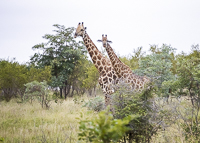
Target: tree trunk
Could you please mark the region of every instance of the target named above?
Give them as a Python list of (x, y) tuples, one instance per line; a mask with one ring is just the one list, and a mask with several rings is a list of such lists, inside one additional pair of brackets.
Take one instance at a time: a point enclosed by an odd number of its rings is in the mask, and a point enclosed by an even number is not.
[(94, 86), (94, 95), (96, 98), (96, 86)]
[(72, 87), (71, 97), (73, 97), (74, 91), (74, 83)]
[(62, 98), (62, 88), (60, 88), (60, 98)]
[(67, 95), (66, 94), (66, 84), (63, 88), (64, 97), (66, 100)]
[(66, 85), (66, 95), (65, 100), (67, 97), (67, 96), (70, 92), (70, 85)]

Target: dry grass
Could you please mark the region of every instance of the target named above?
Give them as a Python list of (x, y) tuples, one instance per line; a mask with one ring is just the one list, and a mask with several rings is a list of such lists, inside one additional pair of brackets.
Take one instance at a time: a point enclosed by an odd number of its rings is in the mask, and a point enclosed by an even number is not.
[(0, 102), (0, 139), (3, 138), (5, 143), (18, 142), (63, 142), (77, 142), (78, 138), (77, 139), (78, 129), (78, 120), (75, 118), (80, 116), (80, 112), (83, 112), (85, 116), (95, 116), (95, 113), (91, 111), (87, 111), (87, 108), (82, 108), (80, 104), (75, 104), (72, 98), (62, 102), (58, 101), (58, 103), (52, 102), (51, 109), (48, 110), (42, 109), (39, 103), (35, 102), (31, 105), (30, 103), (23, 104), (23, 103), (18, 104), (13, 100), (9, 102)]
[[(88, 111), (85, 107), (84, 109), (81, 104), (75, 104), (72, 97), (64, 101), (60, 100), (56, 103), (52, 102), (50, 110), (42, 109), (40, 104), (37, 101), (32, 104), (28, 103), (17, 103), (16, 100), (12, 100), (9, 102), (0, 102), (0, 142), (3, 138), (5, 143), (13, 143), (18, 142), (31, 143), (39, 142), (43, 143), (46, 142), (73, 143), (78, 142), (78, 126), (79, 128), (78, 120), (75, 118), (80, 117), (80, 111), (87, 117), (93, 117), (98, 115), (92, 111)], [(177, 122), (164, 130), (160, 130), (157, 135), (152, 138), (151, 142), (156, 143), (186, 143), (184, 135), (181, 127), (180, 126), (181, 120), (177, 120)], [(189, 101), (182, 101), (183, 106), (188, 106)], [(167, 108), (171, 109), (170, 104)], [(84, 97), (84, 100), (87, 100), (87, 97)]]

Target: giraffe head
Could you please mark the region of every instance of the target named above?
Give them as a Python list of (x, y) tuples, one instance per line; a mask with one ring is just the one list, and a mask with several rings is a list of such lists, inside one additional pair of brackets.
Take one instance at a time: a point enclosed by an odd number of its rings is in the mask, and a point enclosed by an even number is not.
[(86, 27), (85, 28), (82, 21), (82, 25), (80, 22), (78, 25), (76, 29), (76, 31), (74, 37), (75, 39), (77, 36), (81, 36), (82, 37), (84, 35)]
[(107, 35), (104, 36), (104, 33), (102, 36), (102, 40), (98, 40), (98, 42), (102, 42), (104, 48), (107, 48), (107, 43), (112, 43), (112, 41), (107, 40)]

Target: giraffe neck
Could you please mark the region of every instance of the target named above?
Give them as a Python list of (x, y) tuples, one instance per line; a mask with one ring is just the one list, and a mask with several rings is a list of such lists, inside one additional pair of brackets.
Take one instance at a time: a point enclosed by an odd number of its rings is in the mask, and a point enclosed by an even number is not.
[(107, 45), (106, 50), (111, 61), (113, 67), (117, 73), (119, 77), (124, 77), (125, 79), (125, 73), (127, 77), (127, 74), (133, 74), (131, 69), (120, 60), (117, 56), (112, 48), (108, 42)]
[(87, 33), (86, 32), (83, 36), (83, 40), (86, 47), (93, 62), (96, 68), (98, 69), (99, 73), (101, 73), (103, 69), (103, 64), (104, 66), (106, 61), (107, 61), (106, 59), (103, 55), (97, 48), (96, 46), (91, 39)]

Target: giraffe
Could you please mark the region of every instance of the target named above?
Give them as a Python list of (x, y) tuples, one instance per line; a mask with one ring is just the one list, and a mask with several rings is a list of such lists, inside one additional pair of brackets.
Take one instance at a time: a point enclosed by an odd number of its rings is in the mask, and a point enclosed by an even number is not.
[(85, 45), (93, 62), (99, 73), (99, 77), (98, 81), (102, 89), (105, 96), (105, 104), (106, 108), (109, 104), (110, 105), (110, 109), (113, 113), (112, 109), (111, 100), (111, 95), (114, 91), (111, 86), (111, 85), (116, 83), (118, 77), (112, 66), (111, 62), (108, 58), (104, 57), (102, 53), (98, 50), (96, 46), (93, 42), (89, 36), (86, 31), (86, 26), (85, 28), (82, 21), (82, 25), (81, 23), (78, 24), (74, 37), (75, 38), (78, 36), (82, 37)]
[(107, 52), (113, 67), (116, 72), (118, 76), (121, 80), (127, 82), (125, 83), (130, 83), (132, 88), (137, 91), (142, 91), (144, 88), (146, 84), (150, 82), (150, 80), (149, 78), (145, 76), (141, 76), (135, 75), (132, 71), (129, 66), (125, 65), (117, 56), (112, 48), (109, 43), (113, 43), (111, 41), (107, 40), (107, 35), (102, 35), (102, 40), (98, 40), (98, 41), (103, 43), (103, 47), (105, 48)]

